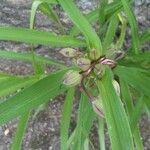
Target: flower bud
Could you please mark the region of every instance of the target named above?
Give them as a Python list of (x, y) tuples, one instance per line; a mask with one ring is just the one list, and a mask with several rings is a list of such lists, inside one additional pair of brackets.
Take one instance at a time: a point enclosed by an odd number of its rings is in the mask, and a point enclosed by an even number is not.
[(90, 67), (91, 63), (92, 62), (88, 59), (84, 58), (79, 58), (79, 60), (78, 58), (76, 62), (77, 64), (81, 69), (81, 70), (85, 71), (86, 70)]
[(60, 53), (64, 56), (70, 58), (76, 57), (77, 56), (82, 55), (82, 53), (72, 48), (64, 48), (60, 50)]
[(100, 97), (98, 97), (100, 96), (96, 97), (94, 101), (92, 101), (92, 104), (94, 112), (98, 115), (98, 116), (103, 118), (104, 116), (103, 110), (102, 101)]
[(79, 72), (73, 70), (69, 70), (64, 76), (63, 80), (63, 84), (69, 86), (75, 86), (81, 82), (81, 77), (82, 77), (79, 73)]
[(113, 80), (113, 85), (115, 89), (117, 95), (120, 96), (120, 86), (116, 80)]

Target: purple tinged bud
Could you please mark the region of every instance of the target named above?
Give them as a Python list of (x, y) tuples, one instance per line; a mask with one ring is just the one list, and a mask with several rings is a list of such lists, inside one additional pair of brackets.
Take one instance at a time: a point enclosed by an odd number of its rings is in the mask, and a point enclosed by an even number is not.
[(81, 70), (85, 71), (85, 70), (89, 69), (90, 65), (91, 65), (91, 61), (89, 59), (85, 58), (81, 58), (77, 59), (77, 63), (76, 61), (77, 65), (81, 68)]

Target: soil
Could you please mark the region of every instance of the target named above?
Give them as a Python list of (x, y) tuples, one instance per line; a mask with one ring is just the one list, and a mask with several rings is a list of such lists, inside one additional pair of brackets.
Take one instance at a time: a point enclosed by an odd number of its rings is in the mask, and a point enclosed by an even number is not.
[[(52, 102), (48, 104), (48, 107), (41, 111), (39, 113), (36, 117), (33, 117), (33, 114), (31, 115), (27, 131), (25, 135), (22, 150), (60, 150), (60, 142), (59, 135), (60, 121), (63, 103), (63, 94), (52, 101)], [(29, 20), (31, 4), (31, 0), (0, 0), (0, 26), (12, 26), (25, 27), (29, 27)], [(4, 59), (0, 59), (0, 72), (7, 72), (13, 74), (23, 75), (28, 74), (32, 74), (33, 72), (32, 66), (30, 63), (26, 63), (19, 61), (10, 61)], [(150, 2), (148, 1), (135, 0), (135, 10), (141, 33), (145, 28), (150, 26)], [(15, 130), (17, 126), (17, 119), (12, 121), (11, 121), (5, 125), (0, 126), (0, 150), (9, 150), (13, 135)], [(36, 46), (36, 53), (43, 56), (64, 61), (69, 64), (69, 60), (64, 58), (58, 53), (59, 49), (53, 49), (52, 47), (44, 46)], [(144, 114), (140, 122), (140, 127), (145, 150), (150, 150), (150, 122)], [(30, 51), (30, 46), (26, 44), (21, 44), (17, 42), (8, 42), (0, 41), (0, 49), (3, 50), (7, 50), (7, 51), (11, 50), (19, 52), (26, 52)], [(42, 30), (55, 31), (57, 32), (57, 27), (44, 16), (38, 12), (37, 17), (36, 27), (42, 29)], [(86, 13), (97, 5), (97, 0), (78, 0), (77, 3), (80, 8)], [(91, 136), (95, 146), (95, 150), (98, 150), (98, 144), (95, 133), (96, 127), (93, 127), (92, 134)], [(72, 25), (70, 21), (64, 13), (60, 13), (63, 19), (62, 20), (63, 24), (66, 25), (66, 30), (68, 25)], [(73, 114), (71, 123), (73, 128), (75, 125), (75, 116)], [(107, 137), (106, 141), (107, 145), (107, 149), (111, 149), (109, 147), (108, 133), (106, 132)], [(50, 67), (46, 67), (46, 71), (50, 71), (54, 68)], [(146, 45), (146, 48), (150, 49), (150, 45)], [(75, 104), (75, 108), (78, 106)]]

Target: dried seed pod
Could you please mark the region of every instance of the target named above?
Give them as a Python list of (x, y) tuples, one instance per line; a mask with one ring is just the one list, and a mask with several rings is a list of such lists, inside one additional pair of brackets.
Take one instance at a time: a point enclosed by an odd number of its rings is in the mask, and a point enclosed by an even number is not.
[(63, 84), (69, 86), (74, 86), (78, 85), (81, 81), (81, 77), (82, 77), (79, 73), (79, 72), (73, 70), (69, 70), (64, 76), (63, 80)]
[(79, 60), (78, 58), (76, 62), (77, 64), (81, 69), (81, 70), (85, 71), (86, 70), (90, 67), (91, 63), (92, 62), (88, 59), (84, 58), (79, 58)]
[(60, 53), (64, 56), (70, 58), (77, 57), (75, 56), (84, 55), (82, 53), (72, 48), (64, 48), (60, 50)]
[(120, 96), (120, 87), (119, 83), (115, 80), (113, 80), (113, 85), (115, 89), (117, 95)]

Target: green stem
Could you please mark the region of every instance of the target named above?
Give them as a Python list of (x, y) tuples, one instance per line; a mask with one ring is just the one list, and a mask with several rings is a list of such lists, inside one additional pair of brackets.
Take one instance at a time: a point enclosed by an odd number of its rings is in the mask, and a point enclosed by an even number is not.
[(143, 143), (142, 142), (140, 133), (138, 125), (137, 126), (134, 132), (133, 137), (134, 135), (134, 140), (136, 148), (136, 150), (144, 150)]
[(125, 19), (121, 14), (117, 15), (119, 16), (119, 19), (121, 23), (122, 23), (120, 36), (115, 46), (117, 49), (121, 48), (123, 44), (125, 37), (126, 30), (127, 24)]
[(15, 136), (13, 140), (13, 142), (11, 146), (11, 150), (21, 150), (21, 146), (24, 134), (26, 129), (30, 114), (30, 112), (27, 112), (21, 116), (18, 126), (16, 132)]
[(105, 150), (105, 141), (104, 128), (104, 124), (105, 122), (103, 118), (100, 118), (98, 121), (98, 132), (99, 138), (100, 150)]

